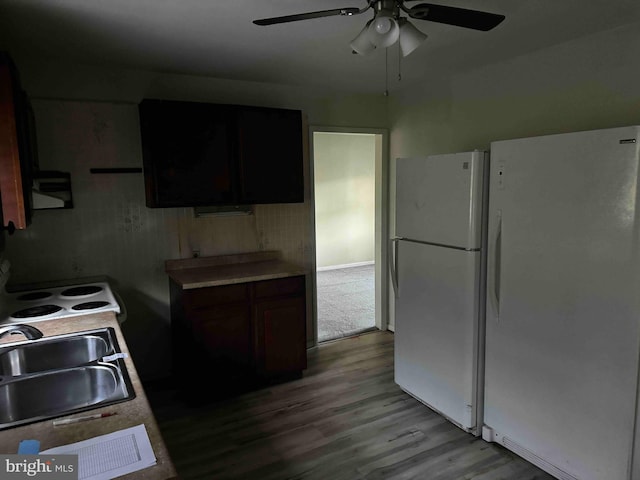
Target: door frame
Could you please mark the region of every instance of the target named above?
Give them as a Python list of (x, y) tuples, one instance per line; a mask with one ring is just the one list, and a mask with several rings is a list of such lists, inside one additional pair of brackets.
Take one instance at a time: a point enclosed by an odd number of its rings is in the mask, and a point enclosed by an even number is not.
[(311, 211), (310, 220), (310, 230), (312, 234), (311, 260), (312, 264), (311, 281), (312, 289), (312, 319), (313, 339), (310, 347), (318, 346), (317, 289), (316, 275), (317, 271), (316, 258), (315, 199), (314, 173), (315, 169), (314, 142), (314, 133), (337, 133), (370, 134), (375, 135), (375, 214), (374, 228), (375, 244), (375, 326), (381, 330), (387, 330), (389, 323), (388, 247), (389, 229), (388, 199), (389, 193), (389, 134), (388, 129), (360, 127), (342, 127), (315, 125), (309, 125), (310, 182)]

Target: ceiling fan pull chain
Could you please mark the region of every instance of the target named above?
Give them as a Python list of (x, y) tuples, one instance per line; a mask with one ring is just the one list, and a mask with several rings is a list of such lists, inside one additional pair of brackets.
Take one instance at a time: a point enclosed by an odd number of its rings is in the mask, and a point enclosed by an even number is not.
[(402, 54), (399, 42), (398, 45), (398, 82), (401, 82), (402, 78), (401, 73), (401, 62)]
[(385, 87), (384, 96), (388, 96), (389, 95), (388, 88), (388, 48), (385, 48)]

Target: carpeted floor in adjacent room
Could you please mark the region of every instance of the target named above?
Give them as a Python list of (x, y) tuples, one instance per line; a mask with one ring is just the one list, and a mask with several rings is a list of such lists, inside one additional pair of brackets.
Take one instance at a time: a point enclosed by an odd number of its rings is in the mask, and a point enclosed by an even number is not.
[(375, 264), (322, 271), (317, 272), (317, 288), (318, 342), (326, 341), (344, 337), (375, 327)]

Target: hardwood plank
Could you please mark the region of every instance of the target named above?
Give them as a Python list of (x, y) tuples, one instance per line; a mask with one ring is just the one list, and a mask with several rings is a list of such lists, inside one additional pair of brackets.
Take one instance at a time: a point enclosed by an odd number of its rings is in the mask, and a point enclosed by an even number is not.
[(302, 378), (256, 390), (232, 398), (194, 405), (184, 400), (178, 392), (149, 385), (145, 387), (166, 443), (180, 476), (184, 479), (335, 480), (383, 479), (474, 480), (553, 480), (551, 476), (501, 446), (488, 443), (465, 432), (400, 389), (393, 380), (393, 334), (389, 332), (373, 332), (326, 343), (308, 352), (308, 366)]

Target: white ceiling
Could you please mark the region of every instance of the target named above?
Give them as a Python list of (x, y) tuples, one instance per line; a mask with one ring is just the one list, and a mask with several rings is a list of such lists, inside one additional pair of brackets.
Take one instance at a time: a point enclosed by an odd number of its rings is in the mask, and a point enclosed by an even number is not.
[[(352, 55), (349, 43), (372, 16), (372, 11), (352, 17), (335, 16), (262, 27), (251, 23), (254, 19), (344, 7), (364, 7), (366, 0), (0, 0), (0, 49), (8, 50), (15, 58), (52, 58), (84, 63), (253, 81), (329, 86), (341, 89), (371, 92), (395, 87), (398, 73), (398, 54), (396, 45), (368, 56)], [(507, 19), (492, 31), (483, 32), (425, 21), (411, 20), (414, 25), (429, 36), (426, 42), (401, 62), (402, 85), (447, 69), (465, 69), (507, 58), (591, 33), (640, 20), (640, 0), (441, 0), (439, 4), (486, 11), (505, 15)], [(385, 52), (388, 56), (388, 74), (385, 74)], [(420, 3), (411, 1), (409, 7)]]

